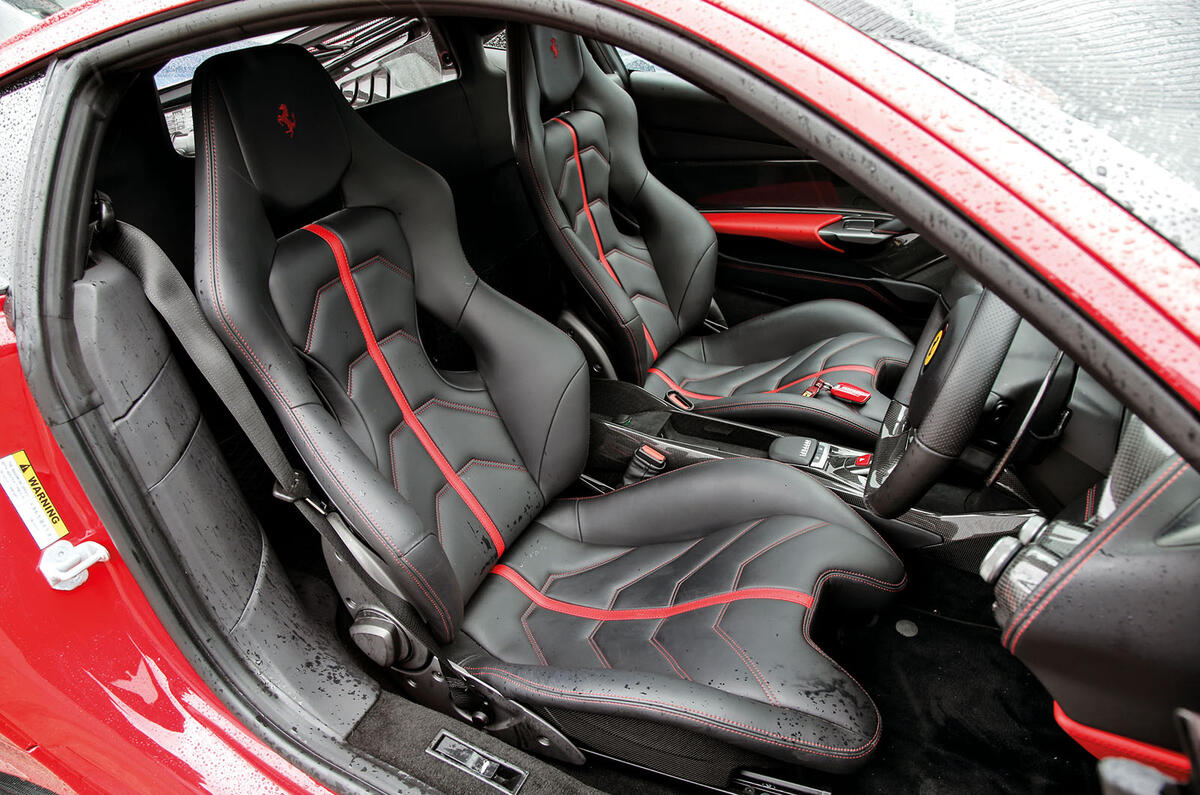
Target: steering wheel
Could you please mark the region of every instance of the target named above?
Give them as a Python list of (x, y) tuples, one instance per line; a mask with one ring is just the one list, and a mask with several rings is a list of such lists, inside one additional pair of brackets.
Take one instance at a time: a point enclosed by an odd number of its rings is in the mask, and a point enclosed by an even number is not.
[(1001, 299), (965, 274), (957, 275), (943, 291), (923, 331), (884, 418), (882, 432), (873, 455), (864, 495), (867, 507), (883, 518), (893, 518), (907, 511), (936, 481), (941, 472), (964, 451), (978, 424), (989, 393), (1016, 333), (1021, 317)]

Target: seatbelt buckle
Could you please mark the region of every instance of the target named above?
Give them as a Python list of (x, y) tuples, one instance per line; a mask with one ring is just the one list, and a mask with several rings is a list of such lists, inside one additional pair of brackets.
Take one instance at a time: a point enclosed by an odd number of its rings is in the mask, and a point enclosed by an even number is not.
[(667, 455), (661, 451), (648, 444), (644, 444), (635, 450), (623, 476), (623, 485), (629, 485), (649, 478), (661, 473), (666, 468), (668, 461)]
[(666, 394), (665, 400), (669, 403), (678, 408), (685, 411), (691, 411), (694, 407), (694, 403), (688, 398), (676, 390), (669, 390)]

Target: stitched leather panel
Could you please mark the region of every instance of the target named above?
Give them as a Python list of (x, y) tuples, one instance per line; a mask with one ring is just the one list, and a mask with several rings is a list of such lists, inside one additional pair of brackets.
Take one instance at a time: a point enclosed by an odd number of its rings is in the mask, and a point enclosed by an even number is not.
[[(751, 472), (720, 462), (691, 467), (668, 476), (666, 484), (642, 485), (588, 500), (556, 502), (546, 517), (553, 526), (535, 522), (504, 560), (538, 591), (560, 603), (614, 611), (682, 605), (751, 588), (784, 589), (809, 594), (815, 599), (812, 609), (793, 601), (757, 598), (703, 607), (666, 618), (602, 621), (537, 605), (508, 580), (492, 575), (479, 590), (464, 620), (464, 631), (493, 657), (472, 659), (495, 686), (528, 699), (564, 704), (548, 690), (564, 671), (612, 671), (617, 682), (637, 681), (633, 690), (606, 690), (607, 677), (578, 677), (571, 698), (587, 690), (598, 694), (591, 705), (620, 703), (614, 715), (666, 709), (679, 725), (704, 729), (726, 740), (772, 756), (827, 768), (851, 761), (873, 745), (879, 724), (874, 706), (861, 688), (809, 640), (811, 613), (824, 607), (824, 584), (835, 580), (845, 587), (837, 594), (870, 606), (900, 587), (904, 575), (898, 559), (842, 505), (816, 500), (803, 513), (803, 492), (812, 485), (762, 461)], [(694, 537), (671, 538), (670, 521), (645, 509), (650, 503), (679, 494), (697, 495), (716, 479), (742, 476), (786, 480), (796, 496), (764, 504), (770, 511), (790, 507), (798, 513), (755, 517), (751, 506), (719, 516), (728, 525)], [(559, 521), (568, 514), (609, 511), (606, 503), (618, 500), (636, 538), (640, 515), (646, 544), (635, 546), (581, 542)], [(726, 695), (738, 697), (714, 723), (692, 709), (692, 699), (720, 704)], [(790, 743), (770, 735), (785, 713)], [(656, 703), (638, 705), (643, 696)]]
[[(608, 326), (616, 366), (623, 377), (641, 384), (657, 353), (663, 353), (686, 331), (701, 323), (713, 297), (716, 262), (716, 237), (704, 217), (647, 171), (641, 154), (636, 110), (631, 97), (605, 75), (586, 50), (580, 47), (583, 72), (568, 102), (544, 106), (543, 91), (551, 73), (565, 66), (534, 54), (546, 41), (545, 31), (512, 24), (509, 31), (510, 110), (514, 148), (534, 208), (552, 242)], [(636, 233), (621, 230), (613, 220), (614, 205), (638, 225)], [(570, 130), (551, 118), (564, 103), (571, 109), (558, 117), (575, 131), (580, 155), (576, 162)], [(582, 166), (592, 219), (584, 212), (577, 161)]]
[[(369, 357), (328, 245), (314, 234), (302, 229), (285, 236), (280, 242), (268, 279), (271, 301), (293, 344), (325, 378), (316, 379), (325, 401), (341, 414), (357, 418), (355, 439), (429, 527), (434, 528), (466, 595), (472, 592), (497, 557), (482, 526), (448, 482), (405, 421), (375, 362)], [(340, 211), (320, 223), (340, 236), (351, 264), (352, 275), (384, 354), (421, 424), (482, 505), (508, 543), (542, 508), (543, 501), (486, 390), (461, 389), (444, 380), (430, 363), (418, 337), (414, 277), (408, 250), (394, 214), (380, 208), (363, 207)]]
[[(646, 243), (639, 235), (622, 233), (613, 220), (609, 191), (612, 156), (602, 116), (592, 111), (572, 111), (555, 118), (570, 124), (576, 139), (560, 122), (545, 122), (545, 144), (551, 182), (556, 186), (556, 196), (575, 233), (599, 264), (600, 260), (595, 241), (598, 235), (607, 262), (625, 293), (630, 299), (660, 352), (679, 339), (681, 332), (673, 310), (669, 303)], [(580, 187), (580, 162), (591, 220), (583, 207), (584, 191)], [(607, 269), (600, 262), (598, 275), (611, 279)], [(579, 161), (574, 154), (576, 140), (578, 144)], [(596, 226), (596, 235), (590, 229), (593, 222)]]
[[(878, 390), (879, 378), (886, 368), (904, 368), (913, 348), (893, 326), (863, 307), (840, 301), (816, 301), (791, 307), (754, 319), (721, 334), (685, 339), (658, 360), (644, 387), (660, 397), (675, 388), (689, 396), (699, 412), (749, 421), (787, 431), (805, 433), (862, 445), (873, 445), (891, 397)], [(819, 378), (830, 383), (846, 382), (869, 390), (873, 396), (861, 407), (824, 395), (806, 398), (800, 395)], [(798, 352), (772, 357), (785, 349), (784, 344)]]

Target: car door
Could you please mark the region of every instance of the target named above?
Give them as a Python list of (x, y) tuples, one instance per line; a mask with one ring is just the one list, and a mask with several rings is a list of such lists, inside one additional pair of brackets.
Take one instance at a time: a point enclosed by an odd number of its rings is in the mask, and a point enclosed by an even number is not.
[(718, 302), (728, 321), (735, 322), (781, 305), (823, 298), (846, 299), (868, 305), (912, 333), (918, 330), (954, 266), (938, 251), (853, 185), (722, 99), (633, 54), (607, 45), (594, 45), (593, 55), (626, 86), (638, 107), (643, 150), (649, 167), (664, 183), (702, 211), (719, 234)]

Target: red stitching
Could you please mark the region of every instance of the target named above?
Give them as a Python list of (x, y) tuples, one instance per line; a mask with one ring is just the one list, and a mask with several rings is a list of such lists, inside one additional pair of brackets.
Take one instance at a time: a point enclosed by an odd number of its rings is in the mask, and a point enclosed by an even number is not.
[[(582, 210), (586, 216), (593, 235), (599, 260), (618, 286), (623, 286), (620, 280), (608, 261), (602, 241), (590, 207), (591, 203), (588, 198), (586, 186), (576, 131), (571, 124), (559, 117), (554, 117), (550, 121), (556, 122), (566, 127), (571, 136), (580, 184), (583, 206)], [(594, 201), (602, 201), (598, 199)]]
[[(646, 710), (680, 718), (751, 739), (786, 748), (800, 748), (818, 755), (842, 758), (860, 758), (870, 752), (878, 732), (866, 746), (847, 748), (814, 743), (775, 733), (697, 710), (692, 710), (693, 714), (678, 712), (683, 708), (673, 704), (629, 695), (622, 696), (584, 691), (569, 691), (529, 680), (503, 669), (481, 666), (468, 668), (471, 672), (482, 675), (500, 676), (528, 689), (553, 698), (580, 703), (592, 703), (596, 700), (618, 703), (634, 702)], [(747, 730), (742, 732), (721, 722)], [(835, 753), (827, 753), (815, 749), (826, 749)], [(592, 698), (580, 698), (576, 696), (588, 696)], [(781, 742), (769, 738), (778, 738)]]
[(620, 254), (627, 258), (632, 260), (652, 270), (657, 276), (657, 269), (651, 262), (631, 254), (616, 246), (605, 253), (610, 256), (614, 253)]
[(650, 638), (650, 643), (667, 661), (676, 674), (687, 681), (694, 681), (686, 671), (660, 641), (656, 638), (657, 628)]
[[(562, 197), (565, 191), (565, 183), (569, 173), (567, 167), (570, 162), (575, 159), (574, 152), (564, 160), (562, 167), (562, 174), (560, 178), (556, 196)], [(595, 144), (590, 144), (579, 151), (580, 156), (590, 151), (595, 152), (611, 169), (611, 163), (608, 157), (603, 154)]]
[(414, 410), (414, 413), (420, 414), (433, 404), (446, 408), (498, 419), (499, 415), (496, 411), (482, 407), (449, 401), (436, 397), (431, 397)]
[(275, 395), (278, 405), (285, 410), (285, 416), (297, 430), (308, 448), (320, 462), (330, 480), (343, 497), (365, 522), (373, 534), (423, 594), (437, 613), (442, 624), (445, 638), (451, 636), (449, 611), (422, 573), (408, 562), (407, 558), (379, 529), (372, 516), (362, 508), (332, 471), (323, 453), (312, 441), (307, 429), (297, 418), (268, 370), (252, 349), (228, 314), (223, 301), (223, 283), (220, 277), (220, 260), (217, 256), (217, 220), (219, 216), (218, 173), (216, 165), (215, 140), (215, 104), (210, 86), (205, 86), (208, 111), (207, 128), (208, 135), (206, 164), (209, 178), (210, 220), (209, 236), (210, 252), (209, 268), (217, 316), (229, 337), (249, 364), (259, 375)]
[[(1172, 483), (1188, 469), (1181, 463), (1183, 458), (1178, 458), (1175, 473), (1152, 494), (1144, 499), (1138, 507), (1122, 519), (1119, 523), (1110, 525), (1089, 547), (1087, 553), (1064, 574), (1052, 590), (1042, 589), (1043, 597), (1030, 598), (1026, 603), (1026, 608), (1023, 612), (1028, 618), (1022, 616), (1013, 621), (1007, 634), (1012, 641), (1008, 643), (1010, 651), (1014, 652), (1025, 632), (1051, 602), (1108, 540), (1114, 537), (1146, 508), (1166, 491)], [(1162, 473), (1151, 487), (1152, 488), (1173, 470), (1168, 469)], [(1036, 602), (1038, 606), (1030, 612), (1029, 608)], [(1022, 625), (1016, 630), (1018, 622)]]
[[(318, 288), (309, 321), (304, 350), (306, 353), (311, 351), (312, 342), (319, 305), (325, 291), (334, 286), (340, 284), (340, 277), (335, 277)], [(353, 268), (351, 272), (357, 272), (382, 261), (388, 267), (411, 281), (413, 277), (409, 271), (393, 263), (381, 255), (377, 255)]]
[[(353, 380), (355, 368), (363, 361), (369, 357), (369, 352), (365, 351), (349, 364), (347, 374), (347, 397), (353, 397)], [(401, 328), (380, 340), (379, 343), (382, 346), (396, 337), (400, 337), (416, 344), (420, 345), (418, 338), (405, 329)]]
[(346, 291), (368, 349), (405, 419), (419, 440), (427, 453), (479, 522), (492, 542), (498, 558), (502, 556), (506, 546), (505, 540), (492, 519), (478, 499), (458, 476), (432, 437), (419, 421), (412, 409), (379, 345), (354, 280), (343, 244), (337, 234), (325, 227), (317, 224), (309, 224), (303, 228), (321, 238), (328, 244), (337, 264)]
[(526, 621), (536, 606), (532, 602), (529, 607), (524, 611), (521, 617), (520, 622), (524, 628), (525, 633), (535, 654), (544, 666), (549, 666), (548, 662), (534, 636), (530, 627)]
[(556, 223), (536, 168), (533, 164), (531, 156), (532, 146), (532, 133), (526, 113), (520, 116), (525, 135), (525, 161), (529, 175), (545, 212), (547, 219), (558, 232), (564, 244), (575, 258), (580, 270), (599, 294), (601, 299), (608, 305), (612, 313), (618, 320), (618, 325), (627, 337), (630, 348), (633, 352), (635, 365), (640, 371), (640, 352), (633, 334), (625, 324), (625, 319), (612, 300), (591, 271), (589, 266), (562, 227)]

